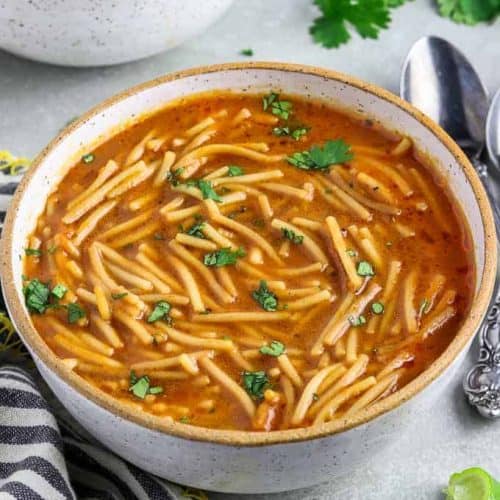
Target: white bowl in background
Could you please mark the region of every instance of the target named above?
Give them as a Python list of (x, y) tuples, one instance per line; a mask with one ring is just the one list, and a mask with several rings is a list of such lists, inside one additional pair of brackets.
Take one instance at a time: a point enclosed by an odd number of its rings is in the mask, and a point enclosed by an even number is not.
[(202, 32), (225, 12), (234, 0), (138, 0), (132, 1), (114, 0), (3, 0), (0, 4), (0, 48), (17, 55), (38, 61), (68, 66), (90, 66), (109, 65), (131, 61), (150, 56), (174, 47)]

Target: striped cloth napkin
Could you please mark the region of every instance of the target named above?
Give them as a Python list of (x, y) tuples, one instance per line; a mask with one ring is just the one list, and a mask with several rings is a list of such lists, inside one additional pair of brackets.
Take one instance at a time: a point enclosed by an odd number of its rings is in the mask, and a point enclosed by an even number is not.
[[(11, 356), (0, 349), (0, 500), (61, 500), (65, 499), (102, 500), (176, 500), (180, 499), (207, 500), (207, 496), (201, 491), (178, 486), (151, 475), (128, 463), (104, 448), (89, 435), (68, 413), (51, 392), (30, 361), (18, 356)], [(0, 156), (0, 234), (8, 205), (21, 176), (5, 175), (2, 160), (6, 152)], [(6, 310), (0, 293), (0, 310)], [(16, 361), (16, 365), (6, 364), (10, 358)], [(4, 340), (0, 328), (0, 348)], [(29, 369), (21, 368), (20, 364), (30, 365)]]
[[(82, 429), (52, 396), (46, 399), (41, 393), (33, 377), (25, 370), (13, 365), (6, 365), (0, 368), (0, 499), (39, 500), (93, 499), (112, 500), (175, 500), (183, 498), (207, 498), (202, 492), (182, 488), (155, 477), (126, 462), (102, 447)], [(51, 397), (51, 405), (46, 401)]]

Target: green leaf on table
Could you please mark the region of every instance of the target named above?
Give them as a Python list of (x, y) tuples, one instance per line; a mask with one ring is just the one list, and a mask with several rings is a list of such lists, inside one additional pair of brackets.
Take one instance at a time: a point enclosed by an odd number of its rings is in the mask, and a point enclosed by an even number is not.
[(448, 18), (457, 23), (472, 25), (482, 22), (491, 21), (500, 14), (500, 0), (437, 0), (438, 7), (440, 15)]

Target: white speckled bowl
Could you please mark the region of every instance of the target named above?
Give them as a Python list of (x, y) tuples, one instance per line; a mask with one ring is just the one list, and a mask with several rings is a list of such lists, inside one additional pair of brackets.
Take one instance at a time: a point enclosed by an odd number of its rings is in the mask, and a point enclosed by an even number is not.
[[(124, 92), (95, 108), (65, 130), (39, 156), (17, 190), (4, 227), (1, 268), (5, 300), (12, 318), (44, 378), (67, 409), (86, 429), (113, 451), (146, 470), (176, 482), (211, 490), (241, 493), (274, 492), (303, 487), (324, 481), (337, 474), (344, 474), (397, 439), (416, 414), (429, 411), (433, 403), (455, 374), (484, 315), (492, 293), (496, 267), (496, 241), (491, 209), (476, 173), (456, 144), (436, 125), (416, 110), (390, 93), (347, 76), (316, 68), (274, 63), (249, 63), (206, 67), (169, 75)], [(313, 427), (268, 433), (214, 430), (173, 422), (140, 412), (113, 399), (88, 383), (61, 363), (36, 332), (25, 307), (22, 292), (22, 264), (20, 258), (28, 235), (33, 229), (37, 216), (44, 208), (47, 196), (57, 185), (73, 161), (80, 157), (84, 146), (101, 142), (126, 122), (130, 122), (178, 97), (213, 89), (227, 89), (263, 92), (271, 89), (323, 99), (337, 106), (382, 123), (386, 128), (402, 132), (412, 137), (417, 148), (431, 156), (461, 206), (472, 233), (476, 266), (476, 290), (470, 314), (447, 349), (426, 371), (400, 390), (353, 417)]]
[(89, 66), (108, 65), (135, 60), (156, 54), (176, 46), (202, 32), (225, 12), (234, 0), (137, 0), (131, 1), (113, 0), (2, 0), (0, 4), (0, 48), (20, 56), (39, 61), (68, 66)]

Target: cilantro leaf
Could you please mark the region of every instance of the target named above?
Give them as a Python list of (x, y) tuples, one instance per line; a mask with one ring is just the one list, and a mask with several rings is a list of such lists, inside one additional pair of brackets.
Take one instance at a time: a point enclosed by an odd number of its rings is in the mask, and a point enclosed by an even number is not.
[(252, 372), (244, 371), (242, 375), (243, 381), (243, 385), (245, 389), (250, 396), (255, 399), (263, 399), (265, 389), (269, 387), (270, 383), (265, 371), (258, 371)]
[(368, 261), (360, 261), (357, 266), (356, 271), (358, 275), (363, 277), (370, 276), (374, 276), (375, 274), (373, 267)]
[(200, 221), (195, 223), (188, 229), (187, 228), (186, 234), (202, 239), (205, 239), (205, 235), (203, 234), (202, 230), (204, 226), (204, 222)]
[(288, 125), (286, 126), (273, 128), (272, 133), (277, 136), (289, 136), (293, 138), (293, 139), (297, 141), (309, 131), (309, 127), (302, 126), (292, 127)]
[(81, 157), (81, 161), (86, 164), (88, 164), (92, 163), (95, 159), (95, 155), (93, 153), (90, 153), (86, 154)]
[(449, 18), (454, 22), (463, 24), (474, 25), (480, 22), (484, 22), (492, 20), (500, 14), (500, 0), (437, 0), (439, 12), (441, 16)]
[(23, 291), (25, 299), (25, 303), (29, 311), (33, 313), (43, 314), (49, 305), (50, 290), (48, 285), (43, 283), (37, 279), (33, 279), (24, 286)]
[(181, 168), (178, 168), (173, 171), (169, 171), (166, 176), (166, 180), (171, 183), (171, 185), (175, 187), (179, 184), (179, 177), (185, 169), (184, 167), (179, 167)]
[(303, 242), (304, 237), (303, 235), (299, 235), (292, 230), (282, 227), (281, 230), (282, 234), (284, 238), (290, 240), (292, 243), (297, 244), (302, 244)]
[(118, 300), (122, 299), (128, 295), (128, 292), (124, 292), (120, 293), (112, 293), (111, 296), (113, 300)]
[(67, 287), (61, 284), (57, 284), (52, 290), (51, 292), (53, 296), (54, 296), (58, 299), (62, 299), (68, 290)]
[(42, 251), (39, 249), (29, 248), (25, 248), (25, 255), (28, 256), (40, 256), (42, 255)]
[(75, 323), (82, 318), (86, 317), (86, 313), (85, 311), (79, 304), (75, 303), (70, 303), (66, 306), (67, 308), (67, 315), (68, 321), (71, 325)]
[(294, 153), (286, 158), (289, 163), (298, 168), (304, 170), (328, 170), (332, 165), (344, 163), (352, 159), (354, 154), (351, 151), (350, 146), (341, 139), (326, 141), (322, 147), (316, 145), (311, 147), (308, 151)]
[(252, 292), (252, 297), (264, 310), (269, 311), (277, 311), (278, 301), (277, 296), (271, 291), (267, 288), (267, 282), (261, 279), (260, 284), (258, 289)]
[(240, 55), (246, 56), (250, 57), (254, 55), (254, 53), (253, 49), (249, 48), (245, 49), (243, 49), (240, 51)]
[(228, 176), (232, 177), (237, 176), (243, 175), (244, 173), (243, 169), (239, 166), (235, 165), (229, 165), (228, 168)]
[(377, 38), (381, 30), (387, 28), (391, 20), (390, 8), (400, 4), (403, 0), (313, 0), (321, 12), (322, 16), (315, 19), (309, 31), (315, 42), (327, 48), (335, 48), (347, 42), (351, 37), (347, 27), (353, 27), (362, 38)]
[(155, 304), (154, 309), (148, 317), (147, 320), (148, 323), (152, 323), (165, 318), (171, 310), (171, 304), (165, 301), (160, 301)]
[(263, 98), (263, 110), (266, 111), (270, 110), (271, 113), (280, 118), (284, 120), (288, 120), (292, 112), (293, 104), (289, 101), (284, 101), (280, 100), (279, 94), (272, 92)]
[(148, 394), (159, 394), (163, 392), (163, 388), (159, 386), (151, 387), (149, 378), (146, 374), (138, 378), (133, 369), (130, 373), (130, 384), (129, 391), (133, 393), (136, 397), (140, 399), (144, 399)]
[(203, 180), (198, 180), (197, 182), (197, 186), (200, 190), (204, 199), (211, 199), (215, 201), (220, 202), (222, 201), (218, 194), (215, 192), (212, 186), (211, 182)]
[(214, 266), (217, 267), (221, 267), (235, 264), (238, 258), (246, 256), (245, 250), (241, 247), (234, 251), (229, 248), (223, 248), (216, 251), (205, 254), (203, 262), (206, 266), (210, 267)]
[(286, 349), (284, 344), (278, 341), (273, 340), (269, 345), (265, 345), (260, 348), (259, 351), (262, 354), (277, 357), (284, 353)]

